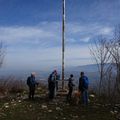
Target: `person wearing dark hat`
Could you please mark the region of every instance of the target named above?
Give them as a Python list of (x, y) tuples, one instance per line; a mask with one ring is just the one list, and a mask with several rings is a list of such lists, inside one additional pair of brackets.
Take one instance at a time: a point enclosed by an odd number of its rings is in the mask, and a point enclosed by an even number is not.
[(70, 101), (72, 97), (73, 87), (74, 86), (75, 86), (73, 83), (74, 79), (73, 78), (73, 74), (71, 74), (69, 79), (68, 80), (68, 85), (69, 91), (67, 95), (67, 101)]

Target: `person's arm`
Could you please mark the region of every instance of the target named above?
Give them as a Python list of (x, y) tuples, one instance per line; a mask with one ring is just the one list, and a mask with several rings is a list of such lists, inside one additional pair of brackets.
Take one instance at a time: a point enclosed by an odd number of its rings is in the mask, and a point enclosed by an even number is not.
[(71, 82), (69, 83), (70, 87), (71, 88), (75, 85)]
[[(72, 81), (72, 86), (76, 86), (75, 85)], [(74, 81), (74, 80), (73, 79), (73, 81)]]
[(72, 85), (75, 86), (75, 84)]
[(36, 84), (38, 87), (39, 84), (36, 80)]
[(39, 84), (36, 80), (35, 78), (35, 83), (38, 87)]
[(78, 88), (80, 92), (80, 77), (79, 79), (79, 83)]
[(83, 79), (79, 78), (79, 85), (78, 88), (80, 92), (82, 89), (82, 80)]
[(34, 76), (33, 80), (33, 84), (36, 85), (38, 85), (38, 83), (35, 78)]

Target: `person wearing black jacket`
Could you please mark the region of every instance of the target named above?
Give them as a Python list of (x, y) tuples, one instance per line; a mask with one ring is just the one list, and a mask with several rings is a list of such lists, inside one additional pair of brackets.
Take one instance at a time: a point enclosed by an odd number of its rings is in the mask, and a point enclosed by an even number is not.
[(49, 99), (51, 99), (52, 100), (55, 96), (55, 91), (56, 85), (57, 71), (55, 70), (49, 75), (48, 80), (48, 85), (49, 95)]
[(74, 79), (73, 78), (73, 74), (71, 74), (69, 79), (67, 80), (69, 81), (68, 84), (69, 91), (67, 95), (67, 101), (70, 101), (72, 97), (73, 87), (74, 86), (75, 86), (73, 83)]

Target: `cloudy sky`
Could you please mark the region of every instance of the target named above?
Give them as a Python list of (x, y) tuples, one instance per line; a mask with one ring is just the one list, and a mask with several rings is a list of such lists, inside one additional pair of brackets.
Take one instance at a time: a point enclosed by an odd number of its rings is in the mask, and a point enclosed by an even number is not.
[[(45, 70), (50, 68), (54, 68), (56, 66), (61, 66), (61, 25), (62, 15), (61, 17), (62, 0), (0, 0), (0, 40), (4, 41), (6, 48), (6, 54), (3, 67), (5, 69), (41, 69)], [(72, 66), (83, 65), (92, 63), (92, 62), (88, 47), (91, 41), (96, 37), (102, 34), (106, 36), (111, 36), (115, 25), (119, 24), (120, 20), (120, 0), (66, 0), (66, 40), (65, 42), (66, 46), (66, 50), (65, 54), (66, 56), (65, 60), (66, 62), (66, 66)]]

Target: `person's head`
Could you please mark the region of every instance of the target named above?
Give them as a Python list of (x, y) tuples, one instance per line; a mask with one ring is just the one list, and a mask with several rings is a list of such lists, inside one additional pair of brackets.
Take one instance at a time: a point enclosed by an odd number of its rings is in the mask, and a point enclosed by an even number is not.
[(84, 76), (84, 72), (81, 72), (80, 75), (83, 76)]
[(32, 72), (31, 75), (33, 77), (35, 77), (36, 73), (34, 72)]
[(56, 74), (57, 74), (57, 70), (54, 70), (53, 73)]
[(71, 74), (70, 77), (73, 78), (73, 74)]

